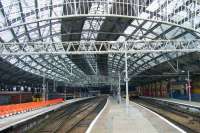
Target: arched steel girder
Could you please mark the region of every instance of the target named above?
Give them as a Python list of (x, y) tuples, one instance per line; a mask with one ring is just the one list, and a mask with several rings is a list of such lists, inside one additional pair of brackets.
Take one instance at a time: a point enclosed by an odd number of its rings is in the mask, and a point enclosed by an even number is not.
[[(129, 38), (133, 38), (132, 37), (130, 34), (121, 33), (111, 32), (113, 31), (109, 32), (102, 32), (98, 30), (88, 29), (84, 30), (83, 28), (82, 32), (86, 31), (87, 32), (93, 31), (94, 32), (104, 34), (117, 34), (123, 36), (129, 36)], [(38, 39), (38, 40), (31, 40), (34, 41), (39, 41), (41, 39), (42, 39), (55, 36), (60, 35), (70, 35), (70, 34), (74, 35), (79, 34), (83, 34), (81, 33), (70, 33), (62, 34), (59, 32), (57, 33), (51, 34), (47, 36), (43, 36), (39, 38)], [(144, 27), (140, 27), (140, 30), (145, 31), (146, 36), (148, 34), (152, 34), (158, 36), (158, 34), (154, 32), (153, 31), (153, 30), (151, 27), (151, 29), (145, 29)], [(39, 26), (39, 27), (34, 28), (30, 30), (29, 29), (29, 33), (31, 33), (37, 31), (38, 29), (45, 28), (51, 25), (48, 24), (47, 22), (47, 24)], [(21, 34), (15, 36), (18, 38), (25, 37), (23, 36), (27, 35), (26, 31), (25, 33), (21, 33)], [(128, 26), (132, 27), (137, 28), (138, 26), (139, 25), (131, 24)], [(108, 19), (107, 21), (113, 22), (114, 25), (118, 26), (118, 23), (114, 22), (113, 21)], [(55, 24), (55, 25), (60, 23), (60, 21), (55, 21), (57, 22), (52, 22), (52, 26), (53, 25)], [(156, 25), (158, 26), (162, 24), (163, 23), (157, 23)], [(12, 42), (16, 39), (13, 39), (8, 42)], [(121, 21), (120, 24), (123, 24)], [(133, 18), (132, 22), (134, 20)], [(150, 30), (152, 29), (152, 31), (150, 31)], [(132, 36), (134, 37), (135, 35)], [(146, 38), (148, 38), (147, 36)], [(151, 39), (150, 37), (149, 39)]]
[[(156, 21), (161, 19), (162, 22), (170, 22), (178, 23), (177, 21), (171, 20), (170, 21), (170, 17), (178, 14), (178, 12), (183, 11), (190, 12), (190, 14), (196, 14), (199, 12), (197, 11), (192, 11), (195, 13), (191, 13), (190, 9), (186, 8), (184, 8), (178, 9), (181, 7), (179, 7), (176, 9), (175, 9), (174, 13), (170, 14), (167, 13), (162, 10), (163, 7), (170, 8), (167, 6), (170, 6), (168, 2), (168, 5), (166, 2), (161, 5), (158, 6), (160, 6), (156, 11), (152, 12), (147, 10), (149, 9), (144, 9), (148, 7), (150, 3), (142, 3), (147, 5), (140, 5), (140, 3), (134, 4), (130, 1), (127, 1), (127, 3), (113, 1), (107, 2), (109, 1), (101, 1), (97, 2), (91, 1), (82, 1), (79, 3), (77, 3), (77, 7), (78, 5), (82, 5), (84, 6), (80, 6), (79, 9), (75, 6), (73, 2), (71, 4), (70, 2), (64, 3), (55, 4), (51, 2), (49, 5), (45, 5), (43, 8), (39, 9), (38, 10), (36, 6), (35, 8), (34, 6), (35, 10), (31, 10), (30, 8), (30, 12), (27, 12), (23, 14), (24, 16), (22, 17), (27, 17), (36, 14), (40, 14), (40, 12), (48, 11), (48, 9), (51, 15), (53, 9), (60, 7), (58, 8), (62, 8), (65, 6), (70, 5), (74, 8), (71, 8), (66, 10), (71, 10), (70, 12), (66, 12), (62, 14), (60, 14), (54, 18), (50, 17), (46, 19), (39, 19), (38, 21), (48, 20), (51, 19), (55, 19), (59, 18), (60, 19), (68, 17), (72, 17), (76, 16), (81, 17), (79, 16), (88, 17), (93, 17), (90, 15), (94, 15), (95, 14), (91, 14), (87, 11), (83, 9), (89, 7), (94, 3), (97, 3), (105, 7), (107, 7), (107, 9), (104, 8), (105, 11), (102, 13), (102, 17), (105, 16), (114, 16), (133, 17), (138, 18), (140, 14), (140, 12), (144, 12), (155, 17), (150, 20)], [(185, 0), (183, 4), (183, 7), (189, 5), (188, 0)], [(122, 6), (120, 8), (126, 9), (126, 11), (124, 10), (119, 10), (117, 6), (118, 5)], [(15, 21), (17, 20), (21, 20), (18, 18), (17, 17), (16, 20), (10, 20), (12, 22), (17, 22)], [(9, 28), (5, 25), (4, 26), (6, 28), (2, 29), (5, 30)], [(185, 17), (189, 18), (193, 16), (190, 15), (189, 15)], [(137, 8), (138, 6), (138, 10), (133, 11), (134, 8)], [(112, 4), (111, 9), (108, 8), (110, 4), (111, 6)], [(194, 0), (194, 4), (197, 5), (198, 3), (197, 4)], [(28, 24), (26, 23), (24, 23), (20, 25)], [(197, 16), (195, 15), (192, 17), (195, 17)], [(13, 25), (12, 29), (14, 27)], [(29, 23), (33, 23), (31, 22), (30, 22)], [(196, 26), (192, 27), (193, 28)]]
[[(23, 26), (25, 29), (25, 33), (28, 38), (29, 41), (32, 41), (30, 37), (29, 32), (28, 33), (26, 25), (23, 25)], [(19, 39), (16, 35), (14, 31), (12, 30), (13, 31), (12, 34), (14, 35), (14, 39), (18, 42), (20, 41), (17, 39)], [(19, 5), (21, 13), (21, 17), (22, 15), (23, 16), (23, 11), (21, 6), (21, 2), (19, 2), (20, 4)], [(34, 60), (36, 59), (34, 59), (30, 56), (29, 56), (32, 60), (38, 63), (38, 62)], [(28, 66), (31, 68), (29, 69), (33, 69), (33, 67), (30, 67), (30, 66), (31, 65), (27, 65), (27, 62), (26, 65), (27, 66)], [(39, 31), (40, 34), (40, 29), (37, 27)], [(25, 19), (23, 19), (23, 22), (25, 22)], [(41, 35), (40, 38), (42, 39)], [(18, 58), (17, 58), (18, 60), (20, 59)], [(43, 68), (45, 68), (44, 65)], [(22, 62), (25, 63), (24, 61)], [(20, 61), (22, 61), (21, 59)], [(50, 64), (49, 62), (48, 64)], [(63, 76), (65, 76), (64, 74)], [(41, 65), (41, 64), (40, 63), (40, 65)], [(47, 69), (47, 68), (46, 67), (46, 69)], [(22, 17), (22, 18), (23, 18), (23, 17)]]
[[(29, 69), (33, 69), (36, 71), (34, 72), (39, 72), (41, 75), (43, 72), (43, 71), (32, 66), (30, 64), (19, 57), (17, 56), (14, 57), (18, 59), (16, 60), (18, 60), (15, 64), (16, 67), (19, 62), (23, 63), (23, 66), (21, 68), (25, 66), (31, 68)], [(43, 68), (47, 68), (45, 69), (50, 70), (52, 69), (48, 67), (41, 63), (43, 62), (40, 62), (40, 63), (36, 60), (32, 60), (34, 61), (38, 64), (36, 65), (40, 64), (42, 67)], [(64, 74), (54, 70), (51, 71), (55, 71), (53, 72), (57, 73), (63, 76), (64, 77), (67, 75), (62, 75)], [(53, 76), (58, 79), (60, 78), (55, 75), (51, 73), (48, 73), (49, 76), (50, 74), (53, 78)]]
[[(19, 0), (19, 8), (21, 13), (21, 17), (24, 24), (26, 22), (25, 19), (24, 15), (21, 1)], [(29, 42), (30, 42), (34, 41), (32, 40), (28, 31), (27, 25), (23, 25), (24, 29), (25, 29), (25, 33), (27, 37)], [(58, 70), (61, 71), (63, 71), (65, 74), (66, 72), (62, 70), (57, 67), (56, 67), (50, 63), (45, 59), (44, 60), (43, 56), (41, 56), (39, 57), (43, 59), (43, 61), (44, 61), (49, 65), (47, 66), (52, 66)], [(39, 34), (40, 36), (38, 37), (42, 40), (41, 32), (39, 27), (39, 23), (37, 21), (37, 26)], [(62, 73), (60, 73), (61, 76), (66, 77), (68, 81), (70, 81), (69, 77), (65, 75), (68, 75), (66, 74), (62, 75)], [(48, 69), (49, 68), (45, 66), (40, 64), (42, 66), (44, 66), (42, 67), (47, 69), (47, 70), (51, 70), (52, 69)], [(38, 14), (36, 11), (36, 18), (38, 18)], [(33, 61), (34, 59), (33, 58), (29, 56)], [(37, 0), (35, 2), (37, 7)], [(17, 39), (17, 36), (16, 37)]]
[[(140, 39), (144, 38), (144, 36), (145, 36), (151, 32), (153, 32), (154, 29), (157, 28), (157, 26), (159, 26), (160, 25), (160, 23), (156, 24), (154, 27), (148, 30), (144, 35), (140, 37)], [(114, 55), (114, 57), (112, 58), (112, 62), (113, 62), (112, 65), (113, 66), (114, 61), (117, 55)], [(120, 63), (121, 60), (121, 61), (123, 56), (120, 56), (120, 59), (118, 59), (118, 64)], [(118, 71), (118, 65), (117, 65), (117, 69), (116, 70)], [(159, 35), (156, 35), (159, 36)], [(134, 31), (135, 32), (135, 31)], [(162, 36), (161, 36), (162, 37)], [(162, 39), (162, 38), (161, 38)]]
[[(152, 38), (152, 40), (163, 39), (172, 39), (172, 40), (180, 38), (186, 34), (189, 33), (195, 35), (193, 36), (198, 39), (200, 38), (197, 34), (196, 36), (196, 33), (193, 34), (194, 33), (186, 30), (185, 30), (176, 36), (172, 36), (172, 38), (166, 38), (166, 37), (165, 35), (174, 29), (178, 27), (173, 26), (164, 31), (159, 35), (154, 38)], [(119, 57), (121, 58), (117, 61), (119, 61), (117, 66), (116, 71), (120, 71), (118, 70), (119, 68), (117, 67), (121, 66), (120, 69), (121, 71), (124, 67), (123, 68), (124, 64), (122, 60), (122, 59), (124, 55), (123, 54)], [(137, 59), (136, 57), (136, 60), (132, 60), (131, 62), (133, 63), (130, 63), (129, 67), (132, 67), (137, 61), (142, 60), (142, 59), (143, 58), (149, 54), (149, 53), (145, 54), (142, 56), (144, 57), (140, 58)], [(143, 36), (139, 37), (142, 38), (143, 38)]]
[[(128, 16), (111, 16), (107, 15), (109, 16), (93, 15), (86, 15), (82, 16), (67, 16), (68, 19), (72, 18), (76, 17), (74, 18), (93, 17), (98, 18), (102, 17), (115, 18), (122, 18), (129, 19), (138, 20), (142, 20), (146, 21), (151, 22), (159, 23), (168, 25), (182, 28), (192, 32), (195, 32), (200, 34), (200, 31), (195, 29), (193, 29), (189, 27), (189, 28), (182, 25), (175, 24), (173, 23), (165, 22), (157, 20), (152, 20), (141, 18), (132, 17)], [(59, 20), (63, 18), (57, 19), (59, 18), (51, 18), (53, 19), (49, 19), (37, 21), (37, 20), (33, 22), (29, 23), (31, 22), (24, 24), (19, 24), (15, 26), (10, 26), (9, 28), (1, 30), (0, 28), (0, 32), (11, 29), (25, 25), (36, 23), (44, 21), (57, 20), (59, 21), (57, 22), (52, 22), (52, 24), (56, 24), (61, 21)], [(44, 26), (40, 26), (42, 27), (46, 27), (46, 25), (42, 25)], [(29, 31), (34, 31), (33, 29)]]
[[(142, 30), (147, 31), (146, 29), (141, 28)], [(136, 27), (138, 26), (135, 25), (130, 25)], [(48, 38), (49, 36), (45, 37), (41, 37), (44, 38)], [(38, 40), (34, 40), (32, 41), (36, 41)], [(155, 34), (154, 32), (153, 34)], [(37, 30), (37, 29), (36, 28), (36, 30)], [(25, 32), (25, 34), (26, 34), (26, 33)], [(51, 37), (51, 36), (50, 35), (50, 37)], [(40, 40), (40, 39), (39, 38), (39, 40)]]
[[(30, 67), (30, 65), (25, 62), (18, 57), (15, 57), (20, 61), (24, 63), (22, 64), (26, 64), (24, 65), (29, 66), (29, 68), (37, 70), (36, 68)], [(13, 29), (11, 29), (11, 31), (16, 41), (19, 42), (18, 38), (17, 38), (15, 33)], [(29, 37), (27, 30), (26, 25), (24, 25), (26, 32), (26, 33), (28, 36), (30, 40), (30, 35)], [(23, 14), (23, 12), (20, 4), (20, 9)], [(9, 20), (8, 22), (7, 20), (8, 24), (10, 24)], [(3, 13), (4, 17), (6, 15)], [(2, 12), (4, 12), (4, 11), (2, 9)], [(3, 40), (0, 41), (3, 42)], [(23, 15), (22, 13), (21, 16)], [(1, 2), (0, 4), (1, 6)], [(24, 19), (23, 21), (25, 21)], [(31, 56), (30, 58), (32, 58)], [(39, 69), (39, 71), (40, 71), (40, 70)]]
[[(52, 11), (52, 7), (50, 3), (50, 5), (49, 8), (46, 8)], [(180, 11), (178, 9), (176, 13)], [(159, 15), (157, 13), (154, 15)], [(163, 18), (161, 16), (158, 17)], [(125, 3), (121, 4), (124, 5), (124, 4)], [(75, 10), (74, 7), (73, 10)], [(165, 6), (160, 6), (163, 7)], [(182, 23), (177, 23), (180, 24)], [(60, 6), (62, 6), (61, 4)], [(120, 15), (122, 15), (121, 13)], [(187, 5), (187, 4), (186, 3), (186, 5)], [(37, 9), (37, 8), (36, 7), (36, 9)], [(152, 13), (151, 12), (151, 14), (152, 14)], [(196, 14), (196, 13), (195, 12), (195, 14)], [(50, 21), (51, 21), (51, 20), (50, 19)], [(50, 25), (50, 27), (51, 27), (51, 26)], [(176, 27), (176, 26), (175, 25), (175, 27)], [(50, 31), (51, 33), (51, 30)], [(51, 36), (51, 35), (50, 34), (50, 36)]]
[[(173, 27), (170, 27), (162, 32), (162, 33), (157, 35), (155, 38), (151, 38), (151, 40), (167, 39), (171, 40), (169, 39), (176, 39), (174, 38), (178, 39), (178, 36), (180, 39), (180, 37), (185, 35), (185, 34), (186, 33), (188, 32), (184, 32), (183, 33), (185, 33), (183, 35), (181, 32), (181, 34), (176, 37), (172, 36), (172, 38), (166, 38), (166, 36), (165, 35), (170, 32), (174, 30), (174, 29), (178, 27), (175, 26), (171, 26)], [(160, 24), (158, 22), (156, 25), (149, 29), (149, 31), (144, 34), (140, 36), (140, 39), (144, 39), (144, 37), (150, 33), (152, 32), (150, 31), (152, 31), (157, 28), (158, 28)], [(124, 62), (122, 60), (124, 55), (121, 55), (119, 61), (118, 59), (119, 63), (118, 64), (121, 62), (121, 63)], [(121, 68), (119, 69), (122, 69), (124, 65), (122, 63), (121, 65)], [(118, 68), (120, 65), (118, 65), (118, 66), (116, 70), (117, 72), (119, 68)], [(135, 31), (140, 29), (139, 28), (134, 31), (132, 32), (137, 32)], [(112, 59), (115, 60), (115, 57)], [(193, 32), (187, 31), (191, 33)], [(188, 30), (183, 30), (186, 31)], [(197, 35), (194, 36), (196, 37)], [(132, 63), (133, 64), (136, 62)], [(195, 34), (197, 33), (193, 33)], [(130, 66), (132, 66), (131, 64)]]

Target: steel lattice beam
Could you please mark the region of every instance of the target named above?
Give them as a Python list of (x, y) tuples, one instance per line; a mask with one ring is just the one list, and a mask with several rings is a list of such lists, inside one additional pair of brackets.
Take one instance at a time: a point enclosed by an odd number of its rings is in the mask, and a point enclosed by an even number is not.
[[(200, 51), (200, 40), (198, 39), (196, 40), (167, 40), (145, 41), (126, 41), (122, 42), (112, 41), (87, 41), (81, 42), (83, 41), (69, 42), (49, 42), (51, 43), (46, 42), (36, 43), (37, 42), (16, 43), (0, 43), (0, 55), (40, 55), (42, 54), (61, 55), (65, 54), (66, 55), (91, 54), (100, 54), (117, 53), (122, 54), (126, 52), (129, 54), (138, 53), (144, 53), (165, 52), (191, 52)], [(58, 45), (58, 43), (64, 46), (65, 48), (63, 51), (55, 49), (54, 45)], [(12, 49), (14, 48), (15, 50)]]

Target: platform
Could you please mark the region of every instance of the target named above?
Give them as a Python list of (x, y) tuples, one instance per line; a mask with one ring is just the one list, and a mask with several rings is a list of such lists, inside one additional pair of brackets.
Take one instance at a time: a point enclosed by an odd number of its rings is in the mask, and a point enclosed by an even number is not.
[(42, 108), (27, 112), (11, 116), (6, 118), (0, 119), (0, 131), (1, 131), (10, 127), (26, 121), (38, 116), (39, 116), (46, 113), (57, 109), (61, 107), (70, 103), (76, 102), (82, 100), (88, 99), (88, 97), (86, 98), (79, 98), (68, 100), (65, 101), (65, 102), (50, 106)]
[(113, 98), (109, 98), (108, 102), (105, 109), (104, 110), (93, 126), (93, 127), (89, 128), (92, 130), (86, 132), (95, 133), (185, 133), (183, 130), (173, 124), (157, 114), (133, 102), (130, 102), (129, 107), (127, 108), (124, 101), (123, 100), (121, 104), (118, 104)]
[(166, 102), (168, 102), (181, 105), (192, 107), (199, 108), (200, 110), (200, 102), (196, 102), (183, 100), (168, 98), (160, 98), (150, 97), (140, 96), (141, 98), (150, 99), (158, 100)]

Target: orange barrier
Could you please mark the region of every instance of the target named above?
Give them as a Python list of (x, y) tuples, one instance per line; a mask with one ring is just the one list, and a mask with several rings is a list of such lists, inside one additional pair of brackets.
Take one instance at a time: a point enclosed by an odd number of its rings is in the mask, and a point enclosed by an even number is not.
[(18, 104), (4, 105), (0, 106), (0, 118), (8, 117), (9, 116), (20, 113), (26, 112), (32, 110), (33, 110), (47, 106), (48, 106), (52, 105), (57, 104), (63, 101), (63, 99), (61, 98), (59, 99), (55, 99), (46, 101), (34, 102), (24, 103)]

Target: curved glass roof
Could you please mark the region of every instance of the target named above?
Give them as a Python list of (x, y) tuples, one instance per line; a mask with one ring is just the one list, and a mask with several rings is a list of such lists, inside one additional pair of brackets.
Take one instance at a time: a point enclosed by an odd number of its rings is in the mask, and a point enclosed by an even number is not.
[[(198, 0), (141, 0), (140, 2), (129, 0), (47, 0), (0, 0), (0, 39), (1, 43), (10, 42), (47, 42), (78, 41), (120, 41), (143, 40), (160, 40), (158, 39), (170, 40), (199, 39), (200, 25), (200, 18), (199, 14), (200, 6)], [(1, 56), (12, 64), (26, 71), (39, 75), (46, 74), (48, 78), (67, 82), (78, 82), (90, 75), (111, 75), (112, 72), (123, 71), (124, 69), (124, 55), (117, 54), (99, 55), (91, 55), (86, 55), (73, 56), (65, 55), (32, 55), (10, 56)], [(141, 54), (132, 54), (129, 58), (128, 65), (129, 75), (132, 77), (150, 68), (163, 62), (177, 57), (176, 53), (145, 53)], [(114, 17), (111, 15), (101, 15), (107, 12), (119, 12), (126, 11), (124, 8), (120, 8), (120, 3), (127, 6), (134, 5), (131, 9), (132, 14), (137, 11), (137, 17), (119, 15)], [(59, 43), (54, 47), (62, 52), (65, 48)], [(18, 50), (22, 47), (10, 47), (10, 50)], [(146, 46), (141, 44), (137, 47), (141, 49)], [(66, 17), (67, 15), (72, 14), (71, 17)], [(84, 13), (89, 15), (83, 16)], [(108, 6), (104, 6), (106, 2)], [(165, 22), (160, 20), (168, 20)], [(95, 16), (90, 15), (95, 13)], [(151, 21), (152, 18), (156, 21)]]

